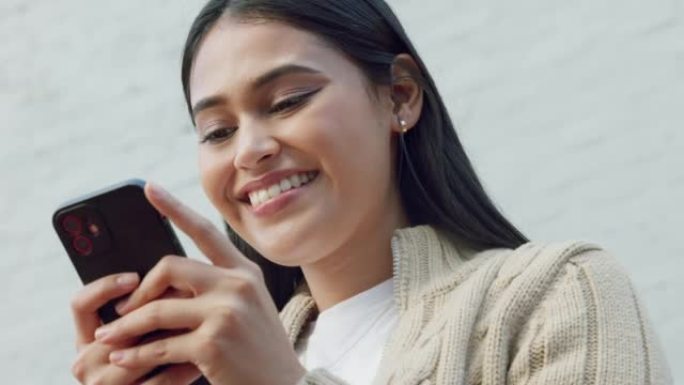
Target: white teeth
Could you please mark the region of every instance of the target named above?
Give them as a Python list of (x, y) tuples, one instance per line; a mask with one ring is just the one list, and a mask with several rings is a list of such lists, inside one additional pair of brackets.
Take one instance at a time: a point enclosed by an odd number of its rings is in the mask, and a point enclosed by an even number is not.
[(280, 182), (280, 188), (283, 192), (288, 190), (292, 188), (292, 185), (289, 179), (287, 177)]
[(300, 186), (302, 183), (302, 182), (299, 175), (297, 173), (296, 175), (292, 175), (289, 179), (290, 179), (291, 183), (295, 188)]
[(268, 190), (269, 198), (273, 198), (279, 195), (280, 195), (281, 191), (279, 183), (268, 188)]
[(281, 181), (265, 189), (254, 191), (249, 194), (249, 199), (252, 206), (255, 207), (269, 200), (278, 196), (284, 192), (290, 190), (290, 189), (299, 187), (309, 182), (315, 177), (316, 173), (314, 172), (307, 172), (309, 173), (296, 174), (284, 179)]

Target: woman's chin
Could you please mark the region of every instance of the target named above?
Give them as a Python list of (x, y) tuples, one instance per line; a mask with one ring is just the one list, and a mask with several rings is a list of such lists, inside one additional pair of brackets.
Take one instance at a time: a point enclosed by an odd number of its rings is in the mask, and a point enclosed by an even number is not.
[(260, 246), (256, 249), (260, 251), (260, 254), (270, 261), (279, 265), (291, 267), (300, 266), (307, 263), (307, 259), (313, 256), (310, 248), (300, 242), (296, 244), (289, 240), (275, 245), (270, 242), (266, 243), (258, 243)]
[(272, 262), (280, 265), (294, 267), (313, 263), (319, 258), (324, 255), (328, 255), (339, 241), (330, 237), (330, 234), (326, 231), (325, 226), (318, 225), (312, 226), (291, 227), (289, 231), (279, 232), (264, 232), (254, 238), (253, 244), (260, 254)]

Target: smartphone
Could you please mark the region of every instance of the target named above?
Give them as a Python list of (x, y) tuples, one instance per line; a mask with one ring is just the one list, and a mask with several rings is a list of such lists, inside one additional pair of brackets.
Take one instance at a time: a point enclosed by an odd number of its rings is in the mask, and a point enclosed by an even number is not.
[[(136, 272), (142, 277), (155, 266), (160, 259), (167, 255), (185, 256), (185, 253), (169, 221), (152, 206), (144, 195), (145, 180), (131, 179), (69, 201), (61, 205), (54, 213), (52, 219), (53, 226), (82, 282), (86, 284), (108, 275), (125, 272)], [(97, 311), (104, 324), (110, 322), (119, 317), (114, 307), (118, 299), (114, 299)], [(193, 385), (208, 385), (207, 381), (201, 376)], [(159, 367), (146, 376), (148, 378), (160, 372), (165, 367)]]
[[(86, 284), (108, 275), (125, 272), (137, 272), (142, 277), (163, 257), (170, 254), (184, 256), (184, 251), (168, 220), (164, 217), (148, 202), (143, 192), (145, 181), (138, 179), (131, 179), (72, 200), (63, 204), (54, 212), (52, 220), (55, 229), (66, 251), (82, 282)], [(119, 317), (113, 306), (118, 299), (111, 301), (98, 311), (103, 322), (108, 323)]]

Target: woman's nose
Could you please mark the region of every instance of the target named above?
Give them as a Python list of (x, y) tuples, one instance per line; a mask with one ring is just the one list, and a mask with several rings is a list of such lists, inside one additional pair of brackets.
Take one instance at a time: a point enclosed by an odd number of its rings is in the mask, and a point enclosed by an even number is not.
[(236, 169), (253, 169), (261, 166), (264, 161), (275, 156), (280, 150), (280, 144), (277, 139), (272, 136), (268, 129), (262, 126), (258, 128), (254, 123), (250, 127), (244, 126), (240, 127), (238, 145), (236, 155), (234, 159)]

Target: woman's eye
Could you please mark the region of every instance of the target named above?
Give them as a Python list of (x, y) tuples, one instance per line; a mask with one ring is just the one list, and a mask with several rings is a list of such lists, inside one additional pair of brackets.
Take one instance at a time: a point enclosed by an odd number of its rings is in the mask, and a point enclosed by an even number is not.
[(233, 136), (233, 135), (237, 129), (236, 127), (221, 127), (223, 128), (218, 128), (210, 131), (210, 132), (203, 136), (200, 142), (202, 144), (207, 143), (211, 143), (213, 144), (221, 142), (228, 139)]
[(313, 95), (318, 92), (318, 90), (310, 92), (301, 94), (293, 96), (282, 101), (274, 105), (269, 109), (268, 114), (274, 114), (291, 110), (299, 106), (304, 104)]

